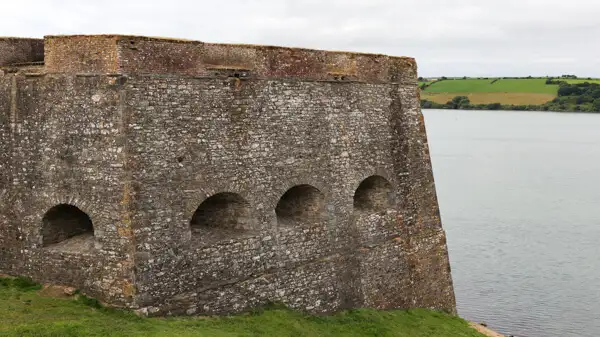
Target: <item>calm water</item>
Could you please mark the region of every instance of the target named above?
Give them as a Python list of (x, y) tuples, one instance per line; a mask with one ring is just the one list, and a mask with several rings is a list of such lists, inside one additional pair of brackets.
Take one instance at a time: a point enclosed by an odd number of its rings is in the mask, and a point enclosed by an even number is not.
[(447, 232), (450, 257), (459, 314), (466, 319), (485, 323), (501, 332), (518, 336), (535, 337), (600, 336), (600, 114), (565, 114), (541, 112), (424, 110), (443, 224)]

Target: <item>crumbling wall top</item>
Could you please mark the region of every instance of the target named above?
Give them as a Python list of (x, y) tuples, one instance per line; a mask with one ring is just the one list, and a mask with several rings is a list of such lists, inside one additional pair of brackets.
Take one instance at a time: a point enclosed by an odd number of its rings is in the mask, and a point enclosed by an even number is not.
[(8, 37), (0, 37), (0, 67), (38, 62), (42, 62), (44, 59), (44, 40), (42, 39)]
[(190, 40), (120, 35), (72, 35), (68, 36), (45, 36), (45, 54), (46, 72), (51, 73), (126, 74), (152, 74), (202, 76), (233, 76), (243, 78), (294, 78), (303, 80), (384, 82), (395, 82), (416, 84), (416, 64), (414, 59), (406, 57), (394, 57), (378, 54), (370, 54), (269, 46), (232, 44), (216, 44)]

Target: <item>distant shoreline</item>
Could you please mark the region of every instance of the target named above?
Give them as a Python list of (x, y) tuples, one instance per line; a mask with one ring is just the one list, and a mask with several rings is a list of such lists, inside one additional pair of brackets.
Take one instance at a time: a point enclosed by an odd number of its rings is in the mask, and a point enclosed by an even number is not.
[(421, 81), (419, 87), (421, 91), (421, 108), (426, 109), (496, 110), (529, 111), (574, 112), (586, 112), (595, 113), (600, 112), (600, 79), (580, 79), (571, 77), (551, 78), (531, 78), (472, 78), (450, 79), (443, 78), (432, 81)]
[(559, 111), (551, 110), (538, 110), (526, 109), (528, 110), (520, 109), (522, 110), (517, 109), (513, 109), (506, 107), (499, 109), (472, 108), (467, 109), (461, 108), (457, 109), (451, 108), (427, 108), (421, 107), (422, 110), (446, 110), (469, 111), (491, 111), (520, 112), (524, 111), (537, 112), (543, 112), (562, 113), (575, 114), (573, 113), (582, 114), (596, 114), (600, 112), (590, 111), (579, 111), (563, 110)]

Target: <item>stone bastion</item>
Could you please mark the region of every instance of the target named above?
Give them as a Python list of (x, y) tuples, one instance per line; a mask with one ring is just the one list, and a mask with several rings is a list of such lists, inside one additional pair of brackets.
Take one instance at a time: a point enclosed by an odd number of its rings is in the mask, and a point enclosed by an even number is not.
[(423, 118), (420, 109), (414, 58), (265, 46), (221, 44), (136, 36), (96, 35), (92, 36), (47, 36), (43, 39), (0, 38), (0, 273), (27, 276), (39, 282), (71, 286), (110, 305), (134, 309), (148, 315), (236, 313), (270, 303), (283, 303), (292, 308), (318, 314), (359, 307), (386, 309), (420, 307), (456, 312), (445, 234), (441, 225)]

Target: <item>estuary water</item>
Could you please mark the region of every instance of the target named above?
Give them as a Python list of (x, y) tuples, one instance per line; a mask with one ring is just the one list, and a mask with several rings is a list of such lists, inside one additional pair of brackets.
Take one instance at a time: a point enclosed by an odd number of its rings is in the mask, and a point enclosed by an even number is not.
[(481, 322), (502, 333), (522, 337), (600, 337), (600, 114), (533, 112), (489, 111), (424, 110), (431, 155), (443, 224), (446, 231), (459, 315), (469, 320)]

